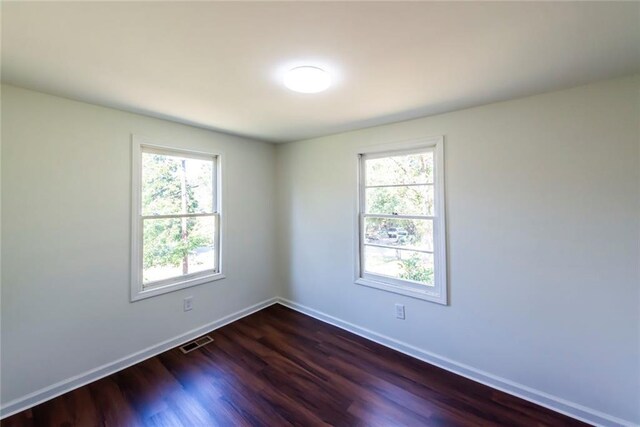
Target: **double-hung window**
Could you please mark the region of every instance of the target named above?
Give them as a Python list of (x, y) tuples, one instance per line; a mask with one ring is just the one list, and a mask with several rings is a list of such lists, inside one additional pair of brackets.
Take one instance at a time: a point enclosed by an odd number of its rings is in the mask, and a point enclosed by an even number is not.
[(356, 283), (431, 301), (443, 304), (447, 303), (443, 152), (443, 138), (439, 137), (425, 140), (379, 147), (374, 150), (359, 153), (359, 191), (357, 276)]
[(132, 264), (131, 299), (136, 300), (223, 278), (220, 266), (220, 225), (219, 156), (210, 154), (156, 146), (148, 144), (134, 137), (133, 144), (133, 164)]

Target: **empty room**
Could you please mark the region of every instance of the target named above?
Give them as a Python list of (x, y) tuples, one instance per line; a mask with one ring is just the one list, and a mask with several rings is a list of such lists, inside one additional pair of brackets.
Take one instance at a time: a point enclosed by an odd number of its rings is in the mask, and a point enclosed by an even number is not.
[(640, 426), (640, 2), (593, 2), (144, 1), (1, 1), (0, 116), (0, 426), (270, 426)]

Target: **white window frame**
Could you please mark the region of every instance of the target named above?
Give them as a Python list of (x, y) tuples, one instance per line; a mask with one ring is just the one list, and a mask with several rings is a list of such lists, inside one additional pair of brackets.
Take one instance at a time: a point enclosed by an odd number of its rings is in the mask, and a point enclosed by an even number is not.
[[(131, 302), (226, 278), (222, 271), (222, 224), (223, 218), (221, 214), (221, 177), (221, 157), (219, 153), (204, 152), (164, 145), (159, 145), (143, 137), (132, 135), (132, 207), (131, 230)], [(144, 286), (143, 279), (143, 229), (142, 224), (144, 219), (150, 217), (142, 215), (142, 152), (154, 152), (159, 154), (174, 155), (213, 161), (213, 175), (215, 179), (213, 187), (214, 195), (213, 213), (187, 215), (192, 217), (205, 216), (216, 216), (216, 239), (215, 243), (217, 268), (154, 282), (152, 286)], [(152, 217), (163, 218), (183, 217), (186, 215), (161, 215)]]
[[(356, 250), (355, 263), (355, 283), (361, 285), (446, 305), (448, 304), (446, 234), (445, 207), (444, 152), (444, 140), (443, 136), (439, 136), (395, 143), (363, 147), (357, 151), (357, 159), (358, 175), (357, 182), (356, 232), (355, 245)], [(364, 244), (365, 192), (366, 177), (365, 158), (381, 158), (393, 155), (408, 154), (423, 151), (432, 151), (434, 155), (434, 200), (433, 225), (434, 285), (431, 286), (408, 280), (388, 277), (364, 271)], [(403, 218), (407, 216), (387, 215), (394, 218)], [(375, 214), (376, 217), (387, 216)]]

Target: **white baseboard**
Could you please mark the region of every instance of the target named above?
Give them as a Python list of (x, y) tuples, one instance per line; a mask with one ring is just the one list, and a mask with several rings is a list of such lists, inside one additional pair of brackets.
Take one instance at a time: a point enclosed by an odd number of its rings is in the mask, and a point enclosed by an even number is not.
[(34, 406), (58, 396), (95, 381), (143, 361), (221, 327), (265, 308), (276, 303), (278, 298), (272, 298), (243, 309), (219, 319), (157, 344), (114, 361), (43, 388), (27, 395), (3, 404), (0, 408), (0, 419), (4, 418)]
[(301, 304), (282, 298), (278, 298), (278, 303), (297, 311), (355, 334), (367, 339), (415, 358), (488, 386), (582, 421), (598, 426), (638, 426), (636, 424), (602, 412), (552, 395), (472, 367), (422, 349), (345, 321)]
[(507, 393), (588, 423), (599, 426), (638, 426), (633, 423), (585, 406), (546, 393), (452, 360), (345, 321), (298, 303), (282, 298), (271, 298), (170, 339), (112, 362), (51, 385), (0, 406), (0, 419), (2, 419), (112, 374), (191, 340), (197, 337), (277, 303), (375, 342), (433, 365)]

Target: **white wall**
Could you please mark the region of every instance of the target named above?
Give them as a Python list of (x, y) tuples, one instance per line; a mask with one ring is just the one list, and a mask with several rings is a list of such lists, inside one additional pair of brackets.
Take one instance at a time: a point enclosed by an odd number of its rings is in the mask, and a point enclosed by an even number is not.
[[(275, 296), (274, 211), (273, 207), (275, 150), (272, 145), (46, 95), (9, 86), (2, 86), (2, 339), (1, 344), (2, 400), (3, 404), (60, 381), (118, 359)], [(133, 303), (129, 302), (131, 133), (193, 149), (222, 151), (224, 158), (223, 206), (227, 232), (224, 258), (226, 279)], [(194, 295), (194, 311), (182, 312), (182, 298)]]
[[(2, 85), (2, 224), (1, 363), (3, 404), (181, 334), (277, 295), (440, 357), (527, 387), (565, 399), (571, 406), (640, 423), (640, 127), (640, 77), (623, 79), (432, 117), (279, 146), (271, 145)], [(451, 306), (446, 307), (353, 284), (353, 246), (356, 169), (353, 154), (358, 147), (428, 135), (446, 136), (446, 183)], [(130, 133), (204, 150), (222, 150), (225, 157), (225, 206), (227, 223), (226, 280), (129, 304)], [(393, 303), (406, 304), (407, 320), (395, 320)], [(194, 295), (194, 311), (182, 313), (182, 297)]]
[[(640, 423), (640, 275), (639, 271), (640, 195), (640, 79), (636, 76), (447, 114), (278, 146), (277, 199), (279, 208), (280, 264), (286, 280), (283, 296), (305, 306), (505, 380), (559, 397), (589, 410)], [(356, 147), (444, 134), (449, 265), (450, 306), (443, 306), (353, 284), (354, 213), (356, 178), (354, 155)], [(406, 321), (394, 319), (395, 302), (406, 304)]]

